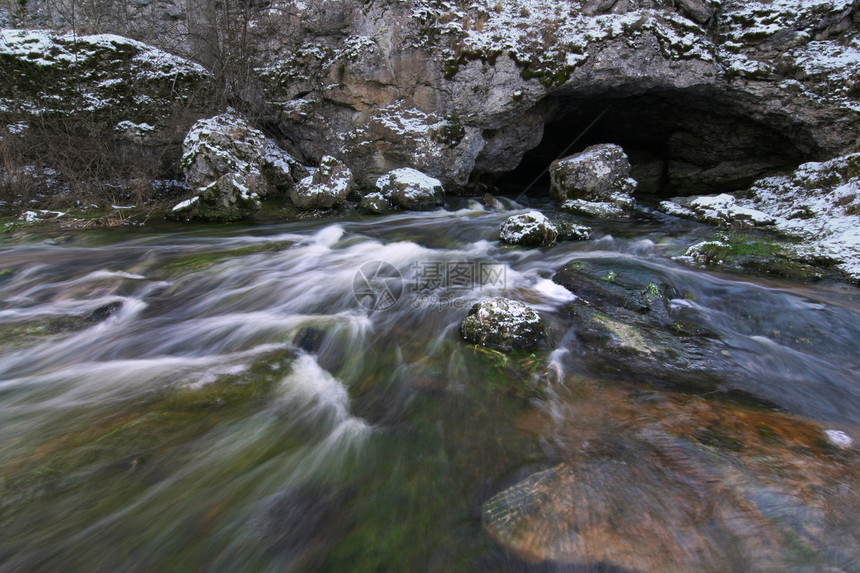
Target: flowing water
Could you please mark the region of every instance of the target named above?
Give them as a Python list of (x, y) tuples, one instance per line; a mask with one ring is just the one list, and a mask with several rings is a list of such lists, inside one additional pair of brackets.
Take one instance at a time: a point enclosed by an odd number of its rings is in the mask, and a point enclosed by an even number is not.
[[(465, 202), (460, 210), (257, 226), (196, 226), (20, 236), (3, 240), (0, 250), (0, 570), (91, 571), (144, 570), (446, 571), (553, 570), (860, 571), (858, 451), (828, 444), (825, 429), (860, 437), (860, 290), (835, 281), (813, 284), (697, 269), (671, 259), (712, 231), (702, 225), (644, 212), (629, 222), (593, 222), (593, 240), (541, 249), (506, 248), (497, 241), (500, 223), (509, 215)], [(459, 323), (477, 299), (500, 295), (528, 302), (542, 314), (549, 335), (539, 346), (507, 356), (460, 340)], [(571, 262), (600, 287), (629, 298), (608, 307), (598, 293), (571, 292), (550, 279)], [(631, 300), (650, 300), (650, 311)]]

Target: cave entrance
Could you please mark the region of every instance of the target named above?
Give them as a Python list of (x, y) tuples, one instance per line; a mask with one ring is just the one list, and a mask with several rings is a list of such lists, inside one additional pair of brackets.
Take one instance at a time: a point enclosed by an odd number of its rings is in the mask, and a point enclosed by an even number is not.
[[(801, 161), (803, 154), (789, 139), (774, 129), (745, 117), (733, 104), (716, 98), (680, 91), (667, 91), (618, 98), (596, 97), (558, 97), (548, 103), (553, 111), (545, 125), (541, 144), (525, 154), (518, 168), (497, 180), (501, 193), (517, 194), (536, 179), (538, 180), (528, 194), (536, 195), (547, 194), (549, 187), (549, 174), (538, 177), (579, 135), (580, 140), (564, 155), (570, 155), (597, 143), (615, 143), (622, 146), (630, 159), (633, 178), (640, 182), (636, 195), (664, 197), (718, 193), (743, 189), (762, 176), (792, 169)], [(593, 127), (582, 133), (599, 116)]]

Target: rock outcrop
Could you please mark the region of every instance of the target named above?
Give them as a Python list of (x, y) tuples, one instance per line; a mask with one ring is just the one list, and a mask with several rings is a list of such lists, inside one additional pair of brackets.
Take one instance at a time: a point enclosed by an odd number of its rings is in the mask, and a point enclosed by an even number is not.
[(765, 178), (755, 183), (749, 192), (742, 197), (725, 194), (714, 197), (702, 197), (662, 202), (661, 209), (671, 214), (692, 218), (724, 226), (743, 227), (771, 225), (783, 234), (805, 239), (795, 247), (796, 253), (810, 262), (832, 261), (853, 280), (860, 281), (860, 154), (851, 154), (823, 162), (811, 162), (802, 165), (790, 175)]
[[(381, 175), (406, 166), (438, 179), (448, 192), (475, 190), (517, 167), (530, 149), (536, 175), (576, 139), (580, 148), (609, 141), (622, 146), (632, 161), (632, 174), (644, 192), (659, 192), (666, 196), (724, 192), (740, 189), (762, 177), (809, 160), (822, 161), (854, 150), (860, 123), (860, 29), (854, 0), (788, 0), (777, 2), (690, 0), (592, 0), (459, 3), (447, 0), (375, 0), (371, 2), (314, 2), (297, 5), (278, 0), (261, 9), (249, 5), (240, 15), (247, 29), (238, 64), (194, 45), (196, 34), (154, 35), (151, 41), (193, 53), (224, 71), (226, 96), (251, 110), (282, 145), (314, 164), (329, 154), (352, 169), (357, 186), (370, 190)], [(78, 24), (101, 30), (151, 35), (133, 14), (124, 22), (105, 16), (89, 21), (85, 10)], [(112, 41), (143, 69), (152, 69), (142, 44), (99, 37), (89, 40), (93, 54)], [(33, 0), (24, 8), (7, 11), (9, 23), (34, 21), (57, 10), (43, 0)], [(171, 73), (153, 72), (159, 86), (168, 87), (167, 78), (177, 78), (181, 94), (187, 80), (206, 76), (201, 70), (170, 63)], [(203, 21), (193, 5), (168, 2), (174, 17), (184, 21)], [(101, 91), (92, 105), (101, 106), (113, 88), (92, 76)], [(35, 75), (3, 72), (21, 87)], [(144, 72), (128, 85), (148, 85), (152, 75)], [(133, 133), (147, 132), (140, 118), (122, 117), (141, 127)], [(16, 65), (29, 66), (28, 56), (17, 56)], [(27, 53), (52, 53), (35, 45)]]
[(532, 308), (520, 302), (498, 297), (481, 301), (473, 306), (468, 315), (461, 324), (461, 334), (466, 339), (503, 352), (534, 346), (543, 336), (543, 325), (539, 314)]
[(134, 40), (114, 35), (84, 35), (64, 34), (41, 30), (0, 29), (0, 85), (4, 86), (0, 99), (0, 118), (64, 117), (67, 121), (96, 122), (102, 124), (105, 136), (117, 132), (152, 138), (161, 130), (173, 127), (173, 113), (179, 106), (197, 114), (209, 104), (214, 88), (212, 75), (200, 65)]
[[(309, 158), (331, 153), (351, 165), (360, 184), (368, 186), (389, 170), (407, 165), (439, 179), (450, 192), (482, 177), (514, 170), (528, 150), (557, 137), (560, 150), (598, 118), (582, 143), (613, 141), (630, 150), (635, 174), (648, 189), (719, 191), (743, 185), (772, 170), (796, 164), (801, 157), (828, 157), (853, 147), (860, 118), (851, 79), (860, 71), (860, 64), (852, 58), (857, 27), (852, 20), (852, 0), (771, 3), (686, 1), (584, 2), (473, 3), (468, 6), (437, 0), (413, 0), (406, 2), (345, 3), (326, 11), (301, 14), (301, 25), (290, 29), (259, 68), (269, 121)], [(835, 75), (847, 81), (827, 81)]]

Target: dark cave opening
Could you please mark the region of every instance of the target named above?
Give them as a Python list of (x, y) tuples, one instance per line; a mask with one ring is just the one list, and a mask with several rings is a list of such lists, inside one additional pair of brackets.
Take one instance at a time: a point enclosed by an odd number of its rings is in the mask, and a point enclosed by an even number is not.
[[(679, 91), (665, 91), (625, 97), (559, 97), (547, 102), (554, 111), (545, 125), (543, 138), (537, 147), (527, 152), (516, 169), (496, 179), (496, 185), (502, 194), (518, 194), (534, 182), (528, 194), (539, 195), (548, 193), (549, 177), (545, 171), (553, 160), (576, 153), (597, 143), (615, 143), (622, 146), (630, 159), (633, 178), (638, 181), (637, 196), (665, 197), (719, 193), (744, 189), (760, 177), (791, 170), (802, 160), (803, 154), (791, 140), (772, 127), (753, 121), (727, 99)], [(577, 141), (567, 152), (563, 152), (578, 137)]]

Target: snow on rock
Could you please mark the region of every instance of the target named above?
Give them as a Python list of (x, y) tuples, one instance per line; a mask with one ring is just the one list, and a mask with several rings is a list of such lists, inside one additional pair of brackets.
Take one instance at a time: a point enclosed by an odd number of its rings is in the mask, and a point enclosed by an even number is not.
[(570, 221), (561, 220), (553, 221), (558, 231), (558, 241), (575, 241), (588, 240), (591, 235), (592, 229), (586, 226), (577, 224)]
[(256, 193), (264, 197), (270, 187), (283, 193), (299, 179), (307, 175), (307, 170), (274, 142), (236, 113), (229, 112), (217, 116), (199, 120), (189, 130), (182, 145), (182, 165), (188, 185), (197, 192), (230, 172), (243, 176), (253, 176), (256, 182)]
[(432, 210), (444, 204), (444, 189), (440, 181), (412, 168), (401, 168), (393, 170), (377, 179), (376, 186), (380, 193), (388, 199), (392, 204), (407, 210)]
[(545, 335), (540, 315), (532, 308), (520, 302), (505, 298), (498, 297), (483, 300), (473, 306), (461, 324), (461, 334), (467, 340), (504, 352), (509, 352), (514, 349), (527, 348), (535, 345)]
[(829, 443), (837, 447), (846, 449), (852, 447), (854, 442), (845, 432), (837, 430), (826, 430), (825, 434)]
[(259, 195), (256, 190), (261, 180), (259, 174), (253, 173), (228, 173), (201, 189), (196, 200), (192, 205), (192, 209), (196, 209), (196, 215), (206, 220), (217, 221), (239, 221), (251, 219), (260, 207)]
[(782, 232), (807, 239), (796, 247), (800, 254), (814, 260), (823, 258), (837, 261), (839, 267), (855, 280), (860, 280), (860, 154), (852, 154), (824, 162), (812, 162), (801, 165), (791, 176), (773, 177), (760, 180), (751, 188), (751, 199), (744, 201), (752, 207), (765, 212), (774, 217), (776, 228)]
[(0, 98), (0, 111), (34, 115), (46, 113), (74, 116), (84, 113), (108, 113), (114, 118), (118, 115), (154, 123), (165, 119), (177, 103), (199, 105), (211, 89), (212, 76), (200, 65), (134, 40), (110, 34), (90, 35), (63, 34), (41, 30), (0, 29), (0, 81), (4, 88)]
[(735, 196), (728, 194), (721, 194), (714, 196), (697, 196), (685, 198), (676, 198), (671, 201), (665, 201), (661, 203), (661, 209), (670, 214), (702, 221), (721, 226), (731, 226), (754, 227), (769, 226), (775, 224), (775, 219), (767, 213), (742, 205)]
[[(792, 175), (764, 178), (754, 184), (745, 199), (726, 194), (709, 197), (682, 198), (660, 204), (661, 210), (674, 215), (690, 217), (720, 225), (751, 226), (768, 225), (785, 234), (806, 239), (794, 247), (799, 256), (811, 261), (830, 260), (836, 262), (837, 266), (855, 280), (860, 280), (860, 152), (824, 162), (812, 162), (801, 165)], [(693, 245), (687, 255), (695, 258), (697, 245)]]
[(349, 168), (334, 157), (326, 156), (321, 159), (319, 168), (315, 172), (299, 181), (289, 192), (289, 196), (293, 204), (303, 210), (328, 209), (343, 203), (353, 186), (353, 177)]
[(580, 199), (564, 201), (559, 207), (561, 211), (579, 215), (586, 215), (601, 218), (616, 218), (623, 217), (628, 214), (627, 210), (614, 203), (606, 202), (588, 201)]
[(371, 214), (385, 214), (392, 208), (391, 204), (387, 198), (380, 192), (371, 192), (362, 197), (358, 206), (359, 210)]
[(558, 228), (544, 215), (537, 211), (530, 211), (525, 213), (509, 217), (501, 226), (500, 233), (500, 238), (503, 242), (514, 245), (547, 247), (554, 245), (558, 237)]
[[(636, 187), (636, 181), (630, 177), (630, 163), (622, 148), (614, 144), (602, 144), (589, 147), (582, 152), (553, 162), (550, 167), (551, 184), (550, 195), (563, 204), (570, 200), (578, 200), (590, 203), (607, 203), (622, 211), (630, 210), (633, 206), (632, 192)], [(598, 212), (604, 209), (591, 209)]]

